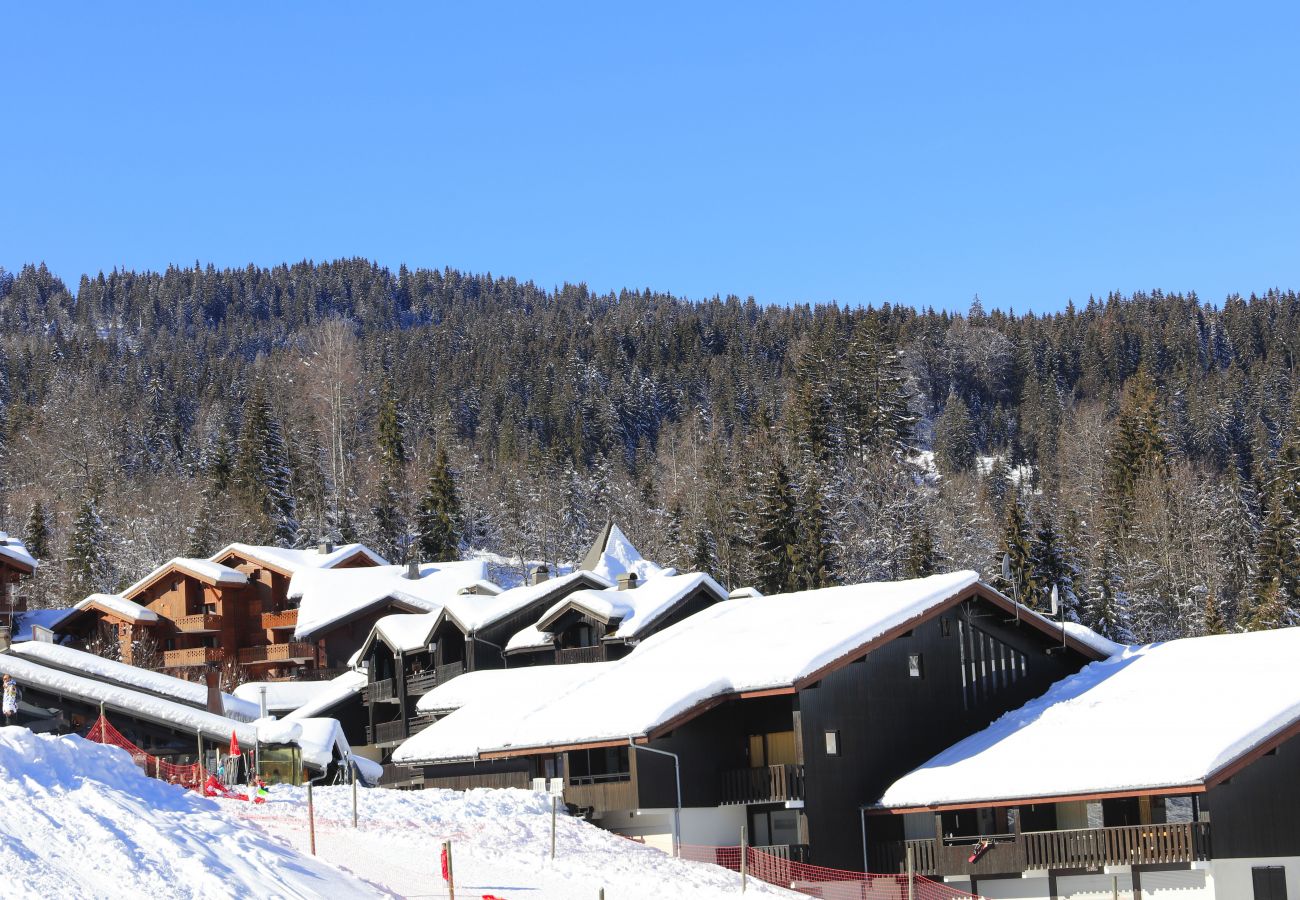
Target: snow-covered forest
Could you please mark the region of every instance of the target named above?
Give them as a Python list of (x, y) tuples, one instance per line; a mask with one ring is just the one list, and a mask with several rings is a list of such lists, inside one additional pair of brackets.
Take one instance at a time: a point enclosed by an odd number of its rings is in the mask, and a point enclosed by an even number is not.
[(396, 561), (480, 550), (523, 559), (576, 560), (606, 516), (616, 517), (651, 559), (770, 591), (974, 567), (998, 583), (1005, 548), (1021, 600), (1042, 607), (1055, 584), (1069, 614), (1116, 638), (1156, 639), (1286, 623), (1300, 610), (1300, 298), (1292, 292), (1206, 303), (1193, 295), (1108, 296), (1048, 317), (983, 310), (977, 299), (964, 316), (898, 307), (766, 306), (735, 298), (687, 301), (645, 290), (598, 296), (579, 284), (552, 291), (506, 278), (431, 270), (386, 270), (362, 259), (261, 269), (187, 268), (83, 277), (74, 292), (39, 266), (0, 275), (0, 528), (22, 535), (44, 566), (24, 591), (35, 605), (58, 605), (130, 582), (169, 556), (208, 553), (232, 539), (304, 546), (325, 539), (365, 541)]

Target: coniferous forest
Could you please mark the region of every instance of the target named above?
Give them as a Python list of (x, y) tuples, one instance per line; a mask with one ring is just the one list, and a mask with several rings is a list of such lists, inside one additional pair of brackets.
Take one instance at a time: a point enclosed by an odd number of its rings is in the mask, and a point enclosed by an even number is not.
[[(75, 291), (40, 266), (0, 275), (0, 528), (23, 536), (44, 565), (24, 591), (34, 605), (64, 605), (97, 590), (117, 590), (173, 555), (207, 555), (233, 539), (304, 547), (325, 539), (366, 541), (394, 561), (447, 558), (472, 549), (516, 559), (574, 561), (607, 517), (616, 519), (651, 559), (773, 592), (971, 567), (1039, 609), (1055, 585), (1066, 614), (1118, 640), (1149, 640), (1288, 624), (1300, 610), (1300, 300), (1294, 292), (1216, 299), (1157, 292), (1098, 298), (1049, 316), (983, 310), (977, 298), (963, 316), (900, 307), (766, 306), (732, 297), (691, 302), (644, 289), (599, 295), (578, 284), (551, 291), (512, 279), (434, 270), (389, 270), (358, 259), (233, 270), (200, 267), (82, 277)], [(1014, 586), (1001, 578), (1005, 552)]]

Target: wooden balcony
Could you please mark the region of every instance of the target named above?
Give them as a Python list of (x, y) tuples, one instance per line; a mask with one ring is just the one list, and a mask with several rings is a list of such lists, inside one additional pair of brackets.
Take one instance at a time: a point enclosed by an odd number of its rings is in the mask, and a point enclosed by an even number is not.
[(363, 688), (363, 702), (367, 703), (389, 701), (394, 702), (398, 700), (395, 691), (393, 678), (370, 682)]
[(435, 684), (442, 684), (464, 673), (465, 669), (464, 662), (460, 661), (441, 665), (435, 666)]
[(207, 633), (219, 631), (222, 625), (222, 616), (205, 612), (198, 614), (180, 617), (174, 620), (174, 624), (179, 631), (187, 633)]
[(778, 802), (804, 799), (804, 767), (799, 765), (775, 765), (770, 766), (724, 771), (723, 776), (721, 804), (726, 805)]
[(432, 690), (437, 685), (437, 671), (426, 671), (416, 674), (408, 675), (405, 681), (406, 690), (409, 695), (422, 695)]
[(249, 647), (238, 650), (238, 663), (246, 665), (269, 663), (297, 663), (315, 660), (316, 651), (315, 645), (307, 642), (288, 642), (286, 643)]
[(261, 613), (261, 628), (269, 630), (286, 629), (295, 628), (298, 620), (298, 609), (275, 612)]
[(381, 745), (398, 743), (408, 737), (407, 720), (399, 719), (388, 722), (378, 723), (371, 729), (367, 728), (367, 736), (372, 744)]
[(600, 645), (594, 646), (556, 650), (556, 664), (562, 664), (596, 662), (605, 661), (604, 647)]
[[(1063, 869), (1088, 869), (1119, 865), (1183, 864), (1211, 859), (1210, 824), (1206, 822), (1160, 824), (1022, 833), (1018, 835), (1000, 835), (908, 841), (874, 845), (871, 849), (871, 864), (876, 871), (901, 872), (905, 870), (907, 848), (912, 849), (915, 873), (929, 876), (1010, 874), (1032, 870)], [(991, 845), (972, 863), (970, 858), (980, 840), (991, 840)]]
[(164, 651), (164, 667), (179, 667), (202, 666), (211, 663), (219, 663), (225, 658), (225, 649), (218, 647), (199, 647)]

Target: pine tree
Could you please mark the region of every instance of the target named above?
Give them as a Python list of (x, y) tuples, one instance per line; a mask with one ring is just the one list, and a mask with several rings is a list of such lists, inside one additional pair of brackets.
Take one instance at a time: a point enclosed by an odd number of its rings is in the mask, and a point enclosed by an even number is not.
[(100, 515), (97, 497), (93, 491), (82, 503), (79, 513), (73, 525), (66, 562), (69, 579), (70, 599), (79, 600), (92, 593), (111, 591), (113, 587), (110, 560), (109, 533)]
[(38, 560), (44, 560), (49, 556), (51, 532), (48, 517), (42, 503), (38, 500), (33, 506), (24, 533), (24, 543), (28, 552)]
[(1290, 623), (1291, 615), (1284, 601), (1279, 581), (1276, 578), (1264, 586), (1252, 603), (1247, 606), (1241, 617), (1240, 624), (1246, 631), (1255, 631), (1279, 628)]
[(1215, 635), (1227, 633), (1228, 627), (1223, 615), (1220, 604), (1213, 593), (1207, 593), (1205, 598), (1204, 619), (1202, 631), (1207, 635)]
[(867, 317), (856, 327), (848, 348), (847, 367), (847, 388), (841, 400), (846, 421), (846, 431), (851, 451), (857, 459), (862, 460), (870, 453), (904, 451), (911, 440), (915, 419), (910, 410), (912, 395), (902, 363), (902, 356), (888, 344), (875, 320)]
[(1092, 584), (1085, 610), (1084, 624), (1102, 636), (1121, 644), (1131, 644), (1136, 641), (1129, 616), (1127, 595), (1114, 581), (1111, 554), (1108, 550), (1103, 552), (1102, 568)]
[(424, 496), (421, 500), (417, 516), (417, 545), (423, 560), (433, 562), (459, 559), (462, 530), (461, 510), (453, 476), (445, 449), (439, 447)]
[(924, 521), (913, 526), (909, 531), (908, 552), (906, 564), (906, 575), (911, 578), (921, 578), (934, 574), (936, 567), (936, 554), (933, 537), (929, 523)]
[(1133, 515), (1133, 505), (1138, 483), (1143, 477), (1167, 475), (1167, 459), (1168, 449), (1161, 424), (1155, 383), (1143, 368), (1128, 381), (1114, 429), (1114, 437), (1107, 462), (1108, 471), (1109, 515), (1113, 535), (1121, 536), (1129, 529)]
[(230, 485), (262, 522), (264, 536), (281, 546), (292, 546), (297, 536), (298, 524), (295, 518), (295, 502), (290, 490), (290, 476), (287, 450), (279, 423), (275, 420), (263, 387), (259, 382), (245, 404), (243, 426), (240, 432)]
[(386, 472), (380, 479), (371, 509), (374, 526), (373, 540), (379, 553), (394, 563), (401, 564), (407, 560), (406, 530), (400, 508), (400, 501)]
[[(1008, 498), (1002, 531), (1001, 552), (997, 561), (999, 568), (996, 583), (1000, 590), (1027, 606), (1037, 609), (1039, 605), (1039, 586), (1035, 573), (1031, 531), (1018, 497), (1014, 495)], [(1002, 554), (1008, 559), (1011, 579), (1007, 582), (1001, 574)]]
[(696, 527), (691, 557), (691, 571), (712, 574), (717, 571), (717, 547), (713, 532), (706, 523), (702, 522)]
[(1051, 520), (1045, 518), (1038, 528), (1032, 550), (1033, 581), (1038, 595), (1035, 607), (1041, 609), (1050, 609), (1050, 592), (1054, 585), (1057, 589), (1060, 611), (1066, 621), (1079, 622), (1079, 601), (1074, 586), (1079, 576), (1078, 566), (1062, 546), (1057, 532)]
[(759, 502), (757, 512), (757, 556), (755, 563), (758, 589), (765, 594), (775, 594), (799, 590), (799, 582), (797, 570), (801, 539), (799, 531), (799, 510), (788, 472), (783, 462), (778, 461), (774, 465), (768, 482)]
[(948, 474), (971, 471), (974, 466), (976, 448), (973, 422), (966, 403), (954, 392), (949, 397), (942, 413), (935, 422), (933, 439), (936, 464), (942, 473)]
[(829, 514), (827, 510), (820, 480), (810, 472), (804, 479), (804, 485), (798, 511), (798, 532), (801, 537), (796, 548), (795, 581), (799, 588), (806, 590), (819, 589), (833, 584), (836, 565), (835, 543), (829, 523)]
[(377, 426), (380, 460), (386, 473), (392, 478), (399, 479), (407, 460), (404, 439), (404, 429), (399, 404), (390, 379), (386, 375), (382, 384)]

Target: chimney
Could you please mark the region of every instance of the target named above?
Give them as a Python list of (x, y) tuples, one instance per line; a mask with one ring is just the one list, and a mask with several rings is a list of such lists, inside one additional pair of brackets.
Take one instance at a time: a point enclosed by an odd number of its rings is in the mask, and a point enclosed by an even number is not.
[(207, 690), (206, 708), (208, 712), (224, 716), (224, 707), (219, 686), (219, 673), (217, 669), (209, 667), (204, 672)]
[(637, 588), (637, 576), (635, 572), (629, 572), (618, 576), (617, 583), (617, 587), (619, 591), (631, 590)]
[(407, 571), (404, 577), (410, 580), (418, 580), (420, 577), (419, 563), (415, 561), (410, 561), (407, 565)]
[(549, 579), (549, 569), (544, 563), (533, 569), (530, 584), (537, 585), (542, 583)]
[(328, 555), (334, 551), (334, 545), (332, 541), (326, 540), (320, 542), (318, 549), (318, 552), (322, 555)]

